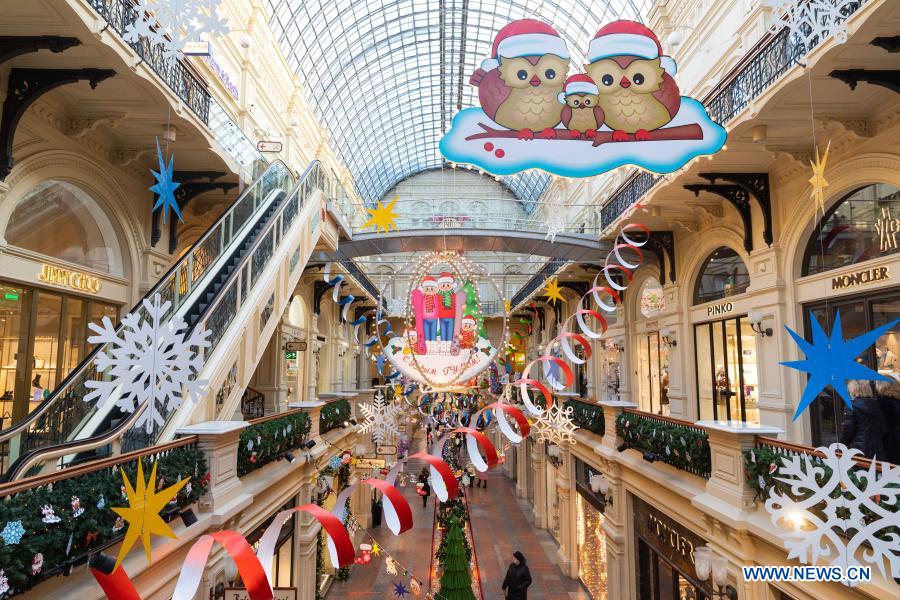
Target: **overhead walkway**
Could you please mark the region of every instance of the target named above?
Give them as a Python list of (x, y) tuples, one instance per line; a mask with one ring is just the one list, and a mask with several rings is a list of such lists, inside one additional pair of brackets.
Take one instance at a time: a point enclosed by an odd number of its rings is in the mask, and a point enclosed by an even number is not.
[[(149, 433), (134, 425), (142, 411), (149, 409), (146, 402), (130, 414), (115, 407), (115, 397), (87, 402), (83, 399), (90, 391), (84, 384), (108, 376), (97, 371), (95, 360), (99, 353), (113, 350), (108, 343), (98, 347), (28, 416), (0, 434), (4, 480), (16, 479), (44, 468), (67, 466), (101, 455), (142, 448), (170, 440), (179, 426), (193, 421), (214, 419), (233, 414), (294, 290), (320, 235), (325, 204), (338, 196), (338, 186), (316, 161), (296, 180), (284, 163), (274, 162), (144, 296), (151, 301), (158, 293), (163, 301), (172, 303), (162, 319), (184, 318), (189, 331), (199, 326), (211, 332), (199, 378), (209, 380), (208, 401), (194, 403), (187, 401), (173, 411), (157, 405), (164, 422)], [(227, 377), (232, 391), (227, 397), (215, 398)], [(143, 308), (137, 309), (142, 318), (148, 318)], [(120, 322), (117, 333), (124, 331)]]

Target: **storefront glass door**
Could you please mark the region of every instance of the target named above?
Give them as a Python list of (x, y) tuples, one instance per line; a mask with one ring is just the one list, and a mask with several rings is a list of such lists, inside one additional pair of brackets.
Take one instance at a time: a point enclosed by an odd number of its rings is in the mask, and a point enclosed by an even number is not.
[[(812, 339), (811, 319), (816, 319), (826, 333), (830, 333), (837, 313), (840, 312), (843, 339), (850, 339), (900, 317), (900, 294), (894, 292), (870, 297), (859, 297), (819, 303), (804, 308), (806, 339)], [(843, 413), (846, 406), (842, 398), (830, 386), (821, 392), (811, 406), (813, 437), (814, 446), (827, 445), (838, 441), (843, 427)], [(900, 380), (900, 328), (888, 331), (858, 358), (867, 365), (882, 374)], [(895, 428), (891, 428), (888, 435), (897, 435)]]
[(731, 319), (695, 325), (695, 337), (698, 407), (701, 420), (734, 420), (759, 423), (756, 336), (745, 317), (737, 317)]
[(668, 416), (669, 412), (668, 399), (668, 348), (661, 340), (657, 331), (639, 338), (639, 389), (640, 409), (644, 411)]

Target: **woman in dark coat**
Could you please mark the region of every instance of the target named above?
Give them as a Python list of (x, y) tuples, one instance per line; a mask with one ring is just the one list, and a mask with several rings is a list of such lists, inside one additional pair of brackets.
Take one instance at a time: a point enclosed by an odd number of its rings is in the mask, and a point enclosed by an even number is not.
[(883, 444), (884, 448), (884, 454), (883, 459), (894, 464), (900, 464), (900, 416), (900, 382), (891, 377), (890, 381), (876, 381), (876, 393), (881, 403), (886, 425)]
[(516, 561), (509, 566), (502, 587), (506, 598), (510, 600), (527, 600), (527, 588), (531, 585), (532, 580), (525, 556), (520, 551), (516, 551), (513, 555)]
[(429, 470), (427, 466), (422, 468), (417, 480), (419, 484), (422, 484), (422, 491), (425, 492), (421, 495), (423, 503), (423, 507), (427, 507), (428, 501), (430, 494), (429, 474)]
[(852, 410), (844, 409), (840, 442), (851, 448), (855, 448), (861, 451), (865, 457), (883, 460), (885, 456), (884, 443), (884, 437), (887, 425), (886, 417), (882, 407), (882, 400), (876, 397), (875, 385), (871, 381), (861, 380), (852, 380), (847, 382), (847, 387), (852, 399)]

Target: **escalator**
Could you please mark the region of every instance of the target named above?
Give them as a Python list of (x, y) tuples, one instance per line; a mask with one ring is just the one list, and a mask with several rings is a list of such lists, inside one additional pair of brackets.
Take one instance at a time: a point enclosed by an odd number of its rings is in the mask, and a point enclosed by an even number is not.
[[(225, 362), (233, 360), (235, 340), (257, 322), (263, 334), (262, 315), (286, 303), (312, 250), (321, 208), (326, 200), (335, 196), (336, 185), (317, 160), (296, 180), (284, 164), (276, 161), (262, 174), (144, 296), (131, 311), (148, 320), (142, 301), (160, 295), (162, 302), (172, 303), (163, 316), (164, 322), (178, 316), (185, 320), (189, 332), (198, 326), (209, 332), (210, 347), (206, 349), (199, 378), (213, 381)], [(101, 456), (146, 447), (172, 439), (175, 428), (190, 421), (197, 410), (208, 419), (209, 399), (197, 403), (185, 402), (176, 411), (157, 406), (164, 422), (148, 431), (134, 425), (147, 403), (128, 413), (115, 406), (118, 387), (108, 399), (84, 401), (91, 390), (84, 384), (109, 377), (97, 371), (95, 360), (100, 352), (112, 353), (111, 343), (97, 346), (32, 413), (0, 434), (0, 450), (4, 482), (46, 469), (66, 467)], [(121, 321), (117, 326), (117, 333), (124, 331)]]

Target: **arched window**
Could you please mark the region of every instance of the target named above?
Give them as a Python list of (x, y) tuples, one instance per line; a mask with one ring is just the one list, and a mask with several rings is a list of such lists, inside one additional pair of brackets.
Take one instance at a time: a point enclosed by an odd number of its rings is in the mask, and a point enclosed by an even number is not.
[(124, 275), (121, 247), (111, 222), (105, 213), (89, 195), (78, 187), (67, 182), (48, 179), (34, 187), (20, 200), (13, 211), (6, 229), (5, 236), (8, 243), (52, 258), (77, 264), (95, 270), (119, 276)]
[(900, 247), (900, 189), (890, 184), (878, 183), (865, 186), (852, 192), (832, 207), (818, 225), (807, 245), (802, 268), (802, 277), (858, 263), (881, 256), (897, 252)]
[(643, 316), (647, 318), (651, 318), (660, 315), (665, 309), (665, 300), (662, 286), (657, 278), (651, 277), (644, 281), (640, 289), (640, 311)]
[(741, 257), (733, 249), (723, 246), (715, 250), (704, 262), (697, 280), (694, 295), (694, 304), (704, 303), (743, 293), (749, 286), (750, 280), (749, 273)]

